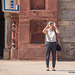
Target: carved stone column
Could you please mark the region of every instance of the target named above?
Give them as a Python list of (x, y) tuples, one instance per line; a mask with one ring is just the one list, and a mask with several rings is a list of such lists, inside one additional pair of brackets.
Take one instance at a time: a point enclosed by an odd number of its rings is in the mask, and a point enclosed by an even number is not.
[(19, 14), (17, 13), (18, 14), (14, 13), (10, 15), (12, 15), (12, 19), (11, 17), (12, 21), (12, 31), (11, 44), (11, 60), (18, 59), (18, 31), (19, 19)]
[(4, 55), (3, 54), (4, 57), (2, 58), (6, 59), (10, 59), (10, 55), (11, 43), (11, 14), (9, 13), (4, 13), (5, 21), (5, 42)]

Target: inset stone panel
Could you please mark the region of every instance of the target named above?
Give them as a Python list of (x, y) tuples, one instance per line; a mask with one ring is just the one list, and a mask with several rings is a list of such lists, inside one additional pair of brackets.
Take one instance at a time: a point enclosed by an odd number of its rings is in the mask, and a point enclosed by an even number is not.
[(30, 9), (33, 10), (44, 10), (45, 8), (45, 0), (30, 0)]
[(31, 39), (31, 43), (33, 43), (37, 44), (38, 42), (38, 44), (43, 43), (45, 43), (45, 35), (42, 31), (46, 25), (46, 20), (31, 20), (30, 23), (30, 29)]

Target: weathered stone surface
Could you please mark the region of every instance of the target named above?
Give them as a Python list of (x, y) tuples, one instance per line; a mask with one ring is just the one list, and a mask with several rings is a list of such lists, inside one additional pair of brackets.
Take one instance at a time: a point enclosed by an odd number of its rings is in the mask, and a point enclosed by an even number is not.
[(59, 1), (55, 0), (47, 0), (48, 2), (46, 5), (48, 6), (48, 10), (52, 11), (50, 12), (57, 11), (57, 2)]
[(58, 21), (58, 25), (68, 25), (69, 27), (69, 21)]
[(5, 13), (5, 48), (10, 48), (11, 46), (11, 18), (10, 15), (11, 17), (10, 13)]
[(62, 21), (62, 17), (60, 9), (58, 12), (58, 21)]
[(61, 40), (60, 46), (61, 44), (62, 51), (59, 53), (58, 60), (75, 60), (75, 21), (74, 23), (75, 17), (75, 0), (59, 0), (58, 5), (59, 10), (58, 13), (58, 21), (59, 19), (58, 24), (60, 26), (58, 26), (60, 30), (60, 35), (58, 35), (62, 38), (61, 39), (60, 42)]
[(4, 53), (3, 57), (4, 55), (3, 59), (6, 59), (4, 60), (9, 59), (10, 59), (10, 50), (8, 49), (4, 49)]
[[(18, 47), (20, 47), (19, 50), (19, 59), (22, 60), (20, 59), (29, 60), (45, 60), (46, 52), (45, 45), (43, 44), (37, 44), (39, 45), (35, 44), (23, 44)], [(50, 53), (50, 59), (52, 59), (52, 53)], [(57, 52), (56, 54), (56, 60), (57, 58)]]
[[(26, 50), (23, 46), (23, 48), (20, 48), (19, 53), (19, 59), (27, 59), (25, 60), (29, 59), (28, 60), (32, 59), (36, 59), (35, 60), (39, 58), (40, 59), (45, 59), (45, 50), (40, 48), (27, 48)], [(39, 50), (39, 51), (38, 52), (38, 50)]]
[(4, 56), (4, 59), (9, 59), (10, 58), (10, 54), (11, 42), (11, 15), (12, 14), (8, 13), (3, 14), (5, 15), (5, 42), (4, 40), (5, 44), (4, 43), (5, 47), (3, 54)]
[(29, 43), (29, 25), (23, 25), (23, 24), (18, 27), (20, 27), (19, 30), (19, 43)]
[(62, 42), (75, 42), (75, 38), (63, 38)]
[(58, 5), (59, 5), (59, 9), (75, 9), (75, 0), (74, 2), (72, 1), (60, 1)]
[(69, 42), (71, 43), (61, 43), (61, 47), (62, 49), (59, 55), (59, 60), (75, 60), (75, 42), (73, 43)]
[(73, 24), (75, 27), (75, 21), (70, 21), (70, 25), (72, 26)]
[(11, 60), (18, 59), (18, 49), (14, 48), (12, 49), (11, 50)]
[(7, 21), (7, 44), (9, 47), (8, 48), (12, 47), (11, 46), (11, 18), (8, 18)]
[(75, 10), (71, 10), (73, 9), (69, 10), (63, 10), (61, 14), (62, 16), (62, 20), (75, 20)]
[(75, 36), (75, 26), (59, 26), (60, 33), (60, 37), (62, 37), (69, 38), (67, 37), (71, 38), (74, 38)]

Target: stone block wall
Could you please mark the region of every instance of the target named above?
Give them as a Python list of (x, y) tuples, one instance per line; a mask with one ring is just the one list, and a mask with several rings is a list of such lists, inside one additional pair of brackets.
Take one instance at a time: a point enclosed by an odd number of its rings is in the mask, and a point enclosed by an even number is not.
[(58, 26), (60, 30), (61, 34), (60, 32), (61, 42), (62, 51), (59, 53), (58, 59), (61, 60), (75, 60), (75, 0), (58, 0)]

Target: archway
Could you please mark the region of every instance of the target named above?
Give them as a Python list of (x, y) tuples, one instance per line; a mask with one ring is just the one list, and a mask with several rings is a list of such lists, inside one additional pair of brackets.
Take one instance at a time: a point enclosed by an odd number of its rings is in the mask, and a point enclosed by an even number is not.
[(0, 0), (0, 59), (3, 58), (3, 54), (4, 44), (4, 36), (5, 28), (4, 30), (5, 26), (4, 13), (2, 11), (2, 0)]

